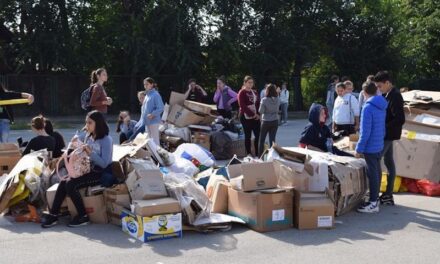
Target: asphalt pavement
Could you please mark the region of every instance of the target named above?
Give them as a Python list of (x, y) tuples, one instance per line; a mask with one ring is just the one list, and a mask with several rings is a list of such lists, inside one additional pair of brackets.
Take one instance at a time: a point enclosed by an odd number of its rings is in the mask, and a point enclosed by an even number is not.
[[(351, 212), (336, 219), (336, 227), (331, 230), (320, 230), (300, 231), (295, 229), (266, 233), (258, 233), (238, 224), (229, 231), (209, 234), (202, 234), (194, 232), (184, 232), (183, 238), (152, 242), (147, 244), (136, 241), (124, 233), (117, 226), (92, 224), (88, 226), (74, 229), (66, 227), (68, 219), (64, 219), (62, 223), (50, 229), (41, 229), (39, 225), (32, 223), (15, 223), (4, 217), (0, 217), (0, 263), (106, 263), (253, 263), (406, 263), (439, 263), (440, 255), (440, 199), (404, 193), (395, 195), (396, 207), (382, 206), (379, 214), (367, 215)], [(296, 146), (306, 120), (291, 120), (288, 124), (280, 127), (277, 137), (280, 144), (284, 146)], [(19, 135), (25, 138), (33, 135), (28, 131), (13, 131), (11, 138)], [(62, 132), (67, 139), (74, 134), (74, 130), (70, 129)]]

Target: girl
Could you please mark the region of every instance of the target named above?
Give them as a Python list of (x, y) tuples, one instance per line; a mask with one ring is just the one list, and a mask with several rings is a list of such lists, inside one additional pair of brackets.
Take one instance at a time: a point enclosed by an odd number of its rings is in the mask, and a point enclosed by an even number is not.
[[(103, 170), (111, 164), (112, 160), (113, 145), (111, 137), (109, 135), (109, 128), (102, 113), (95, 111), (89, 112), (86, 118), (86, 135), (84, 141), (85, 145), (82, 147), (90, 157), (91, 165), (91, 172), (77, 178), (72, 178), (67, 181), (61, 181), (56, 192), (53, 204), (48, 214), (46, 214), (42, 223), (42, 227), (45, 228), (51, 227), (57, 224), (61, 205), (66, 196), (69, 196), (75, 206), (78, 213), (67, 226), (72, 227), (76, 227), (89, 224), (89, 218), (86, 213), (83, 201), (81, 196), (79, 190), (84, 187), (97, 185), (101, 183), (101, 178)], [(77, 138), (75, 136), (73, 140)]]
[(121, 144), (129, 139), (134, 132), (134, 129), (137, 123), (137, 121), (133, 120), (130, 119), (130, 116), (128, 111), (121, 111), (118, 118), (116, 132), (120, 134), (120, 144)]
[(161, 120), (161, 115), (164, 109), (164, 105), (161, 97), (157, 90), (157, 86), (153, 78), (147, 77), (144, 81), (144, 86), (146, 93), (144, 101), (142, 105), (141, 112), (141, 117), (138, 123), (136, 124), (135, 131), (131, 137), (130, 140), (134, 139), (138, 133), (142, 133), (144, 131), (148, 133), (149, 137), (153, 139), (155, 143), (159, 146), (160, 142), (159, 135), (159, 127)]
[(112, 105), (113, 100), (109, 97), (107, 95), (103, 85), (108, 79), (107, 71), (103, 68), (99, 68), (91, 73), (91, 79), (92, 93), (90, 101), (90, 106), (92, 110), (96, 110), (104, 114), (106, 114), (108, 110), (108, 106)]
[(55, 139), (46, 133), (45, 128), (45, 121), (43, 116), (37, 116), (32, 119), (31, 124), (32, 131), (37, 134), (37, 136), (31, 139), (23, 152), (23, 156), (28, 154), (32, 151), (36, 151), (44, 149), (47, 149), (53, 156), (53, 153), (55, 149)]
[(217, 106), (217, 110), (218, 114), (219, 114), (225, 118), (231, 119), (232, 117), (232, 104), (237, 101), (237, 93), (233, 91), (230, 87), (226, 85), (225, 81), (226, 81), (224, 76), (221, 76), (217, 78), (217, 89), (214, 96), (214, 99), (213, 99)]
[(269, 133), (269, 143), (271, 148), (274, 141), (275, 143), (275, 139), (278, 127), (278, 112), (280, 104), (280, 99), (279, 99), (276, 86), (272, 84), (268, 84), (265, 89), (266, 91), (265, 98), (261, 99), (260, 107), (259, 108), (259, 112), (261, 115), (261, 129), (259, 141), (259, 148), (258, 153), (262, 154), (264, 150), (264, 144), (266, 137), (267, 133)]
[(258, 156), (258, 146), (259, 142), (260, 126), (260, 117), (258, 112), (259, 106), (259, 100), (257, 92), (254, 91), (254, 79), (250, 76), (245, 76), (243, 85), (241, 89), (238, 94), (238, 101), (240, 109), (240, 120), (244, 130), (245, 136), (245, 143), (246, 153), (251, 156), (251, 137), (253, 132), (255, 139), (254, 143), (255, 149), (255, 156)]
[[(6, 143), (8, 140), (10, 128), (10, 124), (14, 122), (14, 119), (12, 109), (10, 106), (0, 106), (0, 143)], [(19, 98), (29, 99), (29, 105), (33, 103), (34, 99), (33, 95), (26, 93), (21, 93), (7, 90), (4, 85), (0, 83), (0, 100), (21, 99)]]
[(59, 132), (55, 131), (54, 131), (52, 123), (49, 119), (45, 118), (45, 125), (44, 130), (45, 128), (46, 133), (55, 139), (55, 144), (54, 151), (52, 157), (54, 158), (58, 158), (62, 155), (62, 151), (65, 147), (65, 142), (63, 137)]

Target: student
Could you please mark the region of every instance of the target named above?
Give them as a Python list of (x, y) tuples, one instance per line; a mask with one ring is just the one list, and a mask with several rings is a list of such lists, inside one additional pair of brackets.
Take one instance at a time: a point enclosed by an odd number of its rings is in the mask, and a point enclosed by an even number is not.
[(339, 81), (339, 77), (336, 75), (332, 75), (331, 78), (331, 82), (328, 86), (327, 89), (326, 104), (328, 111), (329, 116), (328, 120), (329, 124), (332, 124), (333, 122), (332, 118), (333, 114), (333, 110), (336, 97), (337, 97), (336, 92), (336, 85)]
[(230, 119), (232, 118), (232, 104), (237, 101), (237, 93), (230, 88), (230, 87), (226, 85), (226, 80), (224, 76), (221, 76), (217, 78), (217, 89), (214, 95), (213, 101), (216, 103), (217, 107), (217, 111), (221, 116), (225, 118)]
[(247, 155), (252, 155), (251, 148), (251, 137), (253, 131), (254, 137), (255, 157), (258, 157), (259, 153), (258, 152), (260, 128), (260, 118), (258, 110), (260, 101), (259, 103), (258, 93), (254, 89), (254, 79), (250, 76), (245, 76), (242, 88), (241, 89), (238, 94), (238, 99), (240, 116), (240, 120), (244, 130), (245, 138), (245, 146)]
[(137, 94), (138, 102), (139, 100), (140, 105), (142, 105), (145, 99), (146, 93), (145, 91), (139, 91)]
[(153, 78), (148, 77), (143, 80), (144, 87), (146, 91), (146, 95), (142, 105), (140, 121), (135, 125), (135, 131), (131, 137), (130, 140), (134, 139), (138, 133), (140, 133), (144, 131), (147, 132), (149, 137), (153, 139), (155, 143), (159, 146), (160, 144), (159, 131), (159, 127), (161, 120), (161, 115), (164, 109), (164, 105), (161, 97), (157, 89), (157, 85)]
[(336, 90), (338, 97), (336, 98), (333, 113), (333, 133), (340, 131), (342, 135), (347, 136), (354, 133), (359, 130), (359, 104), (356, 98), (351, 94), (347, 92), (346, 87), (344, 83), (338, 83), (336, 86)]
[[(362, 109), (366, 101), (365, 99), (364, 92), (362, 89), (361, 92), (359, 94), (359, 100), (360, 114), (362, 111)], [(366, 83), (368, 81), (373, 81), (374, 75), (368, 75), (366, 79)], [(381, 91), (378, 88), (377, 91), (377, 95), (382, 95)]]
[(377, 96), (377, 86), (372, 82), (367, 82), (363, 84), (364, 95), (367, 101), (362, 111), (362, 121), (360, 127), (360, 136), (356, 148), (356, 152), (355, 157), (360, 158), (363, 153), (367, 166), (366, 171), (369, 184), (369, 202), (365, 203), (358, 208), (358, 212), (365, 213), (375, 213), (379, 212), (379, 206), (378, 199), (381, 180), (381, 167), (380, 162), (384, 146), (385, 128), (385, 122), (387, 105), (387, 101), (381, 96)]
[(386, 110), (386, 132), (383, 153), (384, 162), (388, 171), (386, 192), (380, 197), (381, 204), (394, 205), (393, 193), (393, 189), (396, 173), (395, 164), (393, 156), (393, 142), (396, 140), (400, 140), (403, 126), (405, 122), (405, 116), (403, 106), (404, 104), (402, 96), (399, 92), (399, 90), (393, 86), (390, 74), (386, 71), (380, 71), (374, 76), (374, 81), (384, 97), (388, 103), (388, 106)]
[(288, 113), (289, 94), (289, 92), (287, 89), (287, 83), (285, 82), (283, 82), (281, 89), (281, 90), (279, 93), (280, 100), (281, 118), (280, 125), (283, 124), (287, 123)]
[(121, 111), (119, 115), (118, 120), (116, 126), (116, 132), (119, 133), (119, 140), (120, 144), (121, 144), (128, 140), (134, 132), (135, 127), (137, 123), (137, 121), (133, 120), (131, 120), (130, 115), (128, 111)]
[(188, 82), (188, 88), (185, 94), (185, 99), (202, 103), (204, 102), (207, 96), (207, 92), (199, 85), (197, 84), (195, 79), (190, 79)]
[(23, 152), (23, 156), (35, 151), (46, 149), (51, 153), (53, 154), (55, 149), (55, 139), (46, 133), (45, 128), (45, 121), (43, 116), (38, 116), (33, 118), (31, 122), (31, 126), (32, 130), (37, 136), (31, 139)]
[(92, 110), (96, 110), (104, 114), (107, 114), (108, 108), (112, 103), (113, 101), (109, 96), (108, 98), (105, 90), (103, 86), (105, 82), (107, 82), (108, 78), (107, 71), (103, 68), (99, 68), (91, 73), (91, 78), (92, 94), (90, 100), (90, 106)]
[(304, 148), (308, 147), (309, 148), (314, 149), (325, 152), (330, 152), (336, 155), (343, 156), (354, 156), (350, 154), (340, 150), (333, 145), (332, 135), (330, 129), (326, 124), (329, 115), (326, 108), (319, 104), (315, 103), (310, 107), (308, 119), (310, 123), (307, 125), (301, 135), (299, 143), (300, 147)]
[(276, 86), (272, 84), (268, 84), (266, 87), (266, 92), (265, 97), (261, 99), (261, 102), (259, 108), (259, 112), (261, 115), (261, 124), (259, 142), (259, 148), (258, 152), (261, 156), (264, 150), (264, 145), (267, 134), (269, 134), (269, 144), (271, 148), (275, 140), (278, 127), (278, 112), (280, 104), (280, 100), (278, 94), (276, 90)]
[(42, 228), (48, 228), (57, 224), (61, 205), (66, 196), (70, 197), (78, 213), (70, 222), (67, 226), (72, 227), (76, 227), (89, 224), (89, 219), (84, 206), (83, 200), (79, 191), (81, 188), (98, 185), (101, 181), (102, 172), (110, 165), (112, 161), (113, 145), (111, 137), (109, 135), (109, 128), (102, 113), (95, 111), (89, 112), (86, 118), (86, 129), (87, 133), (84, 139), (85, 144), (84, 149), (90, 157), (93, 170), (89, 173), (79, 177), (61, 181), (57, 189), (52, 207), (49, 212), (49, 214), (45, 214), (42, 224)]
[(346, 88), (346, 92), (350, 94), (353, 94), (354, 87), (352, 82), (349, 80), (345, 81), (344, 80), (344, 84)]
[(52, 122), (47, 118), (45, 118), (45, 125), (44, 130), (45, 128), (46, 133), (55, 139), (55, 145), (52, 157), (54, 158), (58, 158), (61, 156), (66, 145), (63, 137), (59, 132), (55, 131), (54, 131)]
[[(0, 143), (7, 143), (9, 135), (10, 129), (10, 124), (14, 122), (13, 112), (11, 106), (0, 106)], [(24, 98), (29, 100), (29, 105), (33, 103), (34, 99), (33, 95), (27, 93), (23, 93), (11, 91), (8, 91), (4, 85), (0, 83), (0, 100), (7, 100)]]

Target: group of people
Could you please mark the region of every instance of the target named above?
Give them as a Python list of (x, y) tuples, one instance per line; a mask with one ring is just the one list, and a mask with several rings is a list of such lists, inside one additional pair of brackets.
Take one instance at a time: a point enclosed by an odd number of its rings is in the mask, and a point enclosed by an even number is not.
[[(369, 200), (357, 210), (364, 213), (379, 212), (379, 204), (394, 205), (393, 189), (396, 172), (393, 154), (393, 142), (400, 139), (405, 119), (403, 107), (403, 99), (398, 89), (393, 86), (390, 74), (386, 71), (381, 71), (374, 75), (369, 75), (363, 84), (359, 102), (352, 94), (353, 84), (349, 81), (340, 82), (337, 76), (332, 77), (333, 82), (329, 87), (327, 95), (327, 108), (318, 104), (313, 104), (309, 111), (309, 119), (310, 123), (305, 129), (300, 140), (300, 146), (314, 148), (323, 151), (345, 156), (351, 155), (336, 148), (333, 144), (333, 137), (341, 135), (349, 135), (359, 131), (359, 140), (356, 146), (356, 152), (354, 156), (358, 158), (362, 157), (366, 160), (370, 191)], [(379, 197), (379, 192), (382, 172), (380, 163), (382, 158), (388, 171), (386, 191)], [(328, 124), (328, 119), (333, 120)], [(337, 97), (333, 98), (336, 92)]]

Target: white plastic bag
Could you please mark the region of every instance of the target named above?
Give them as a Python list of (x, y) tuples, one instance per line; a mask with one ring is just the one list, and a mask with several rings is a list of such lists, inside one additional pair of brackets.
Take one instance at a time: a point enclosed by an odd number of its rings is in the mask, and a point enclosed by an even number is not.
[(170, 166), (166, 167), (170, 172), (177, 173), (182, 173), (184, 174), (192, 177), (198, 173), (199, 173), (199, 169), (190, 161), (186, 159), (181, 158), (177, 158), (174, 163)]
[(175, 157), (178, 158), (183, 158), (191, 161), (196, 167), (200, 167), (202, 165), (206, 167), (211, 167), (215, 165), (215, 159), (213, 155), (207, 150), (197, 144), (187, 143), (179, 146), (178, 147), (174, 153)]

